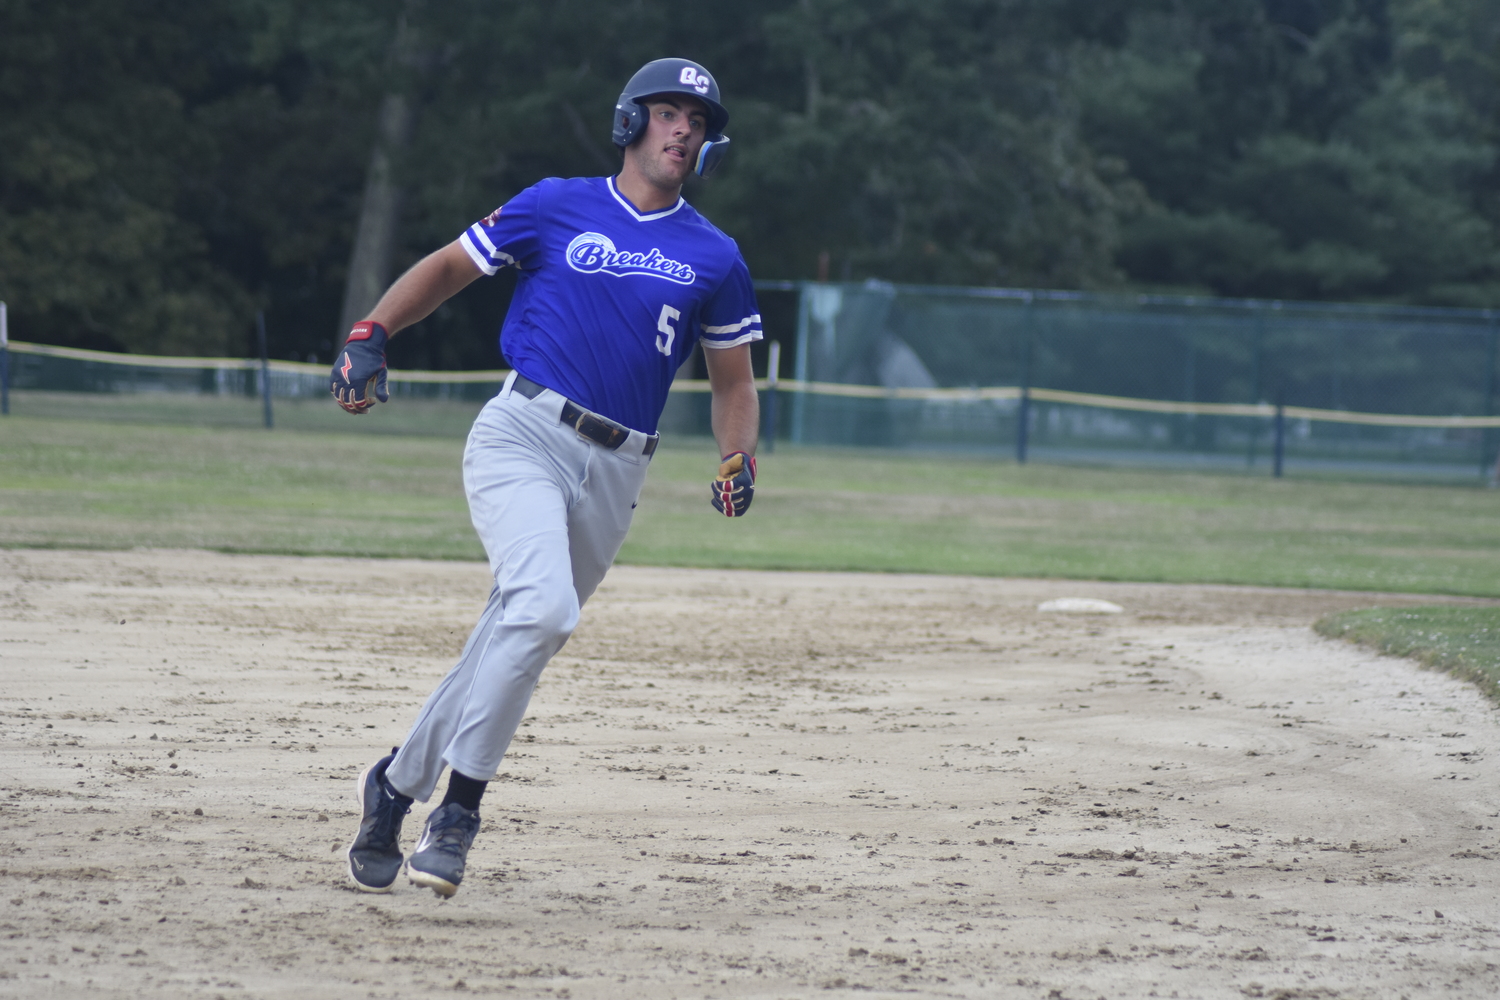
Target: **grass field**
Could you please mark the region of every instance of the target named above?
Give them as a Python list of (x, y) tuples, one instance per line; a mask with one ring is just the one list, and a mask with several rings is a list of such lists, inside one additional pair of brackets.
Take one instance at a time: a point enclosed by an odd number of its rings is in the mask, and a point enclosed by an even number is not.
[(1451, 673), (1474, 683), (1493, 700), (1500, 701), (1500, 608), (1424, 607), (1420, 608), (1372, 608), (1331, 615), (1318, 621), (1314, 627), (1322, 635), (1350, 640), (1391, 655), (1413, 658), (1429, 667)]
[[(762, 458), (761, 486), (751, 516), (732, 523), (714, 515), (707, 502), (707, 476), (716, 458), (710, 441), (676, 439), (662, 446), (621, 562), (669, 565), (920, 572), (1405, 591), (1500, 597), (1500, 494), (1476, 488), (1285, 480), (1178, 472), (1086, 469), (883, 452), (783, 448)], [(0, 424), (0, 546), (89, 547), (197, 547), (224, 551), (466, 559), (481, 558), (461, 496), (460, 439), (50, 419), (11, 415)]]

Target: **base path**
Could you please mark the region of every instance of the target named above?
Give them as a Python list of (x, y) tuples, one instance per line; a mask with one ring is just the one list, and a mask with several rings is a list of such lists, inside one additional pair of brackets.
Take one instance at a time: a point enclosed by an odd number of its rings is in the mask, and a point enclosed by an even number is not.
[[(1497, 712), (1465, 683), (1313, 634), (1308, 625), (1327, 611), (1429, 598), (1245, 588), (844, 574), (734, 572), (618, 567), (585, 612), (583, 626), (548, 670), (484, 811), (465, 886), (450, 902), (400, 881), (387, 897), (346, 889), (343, 851), (356, 825), (354, 775), (392, 746), (458, 650), (488, 591), (482, 564), (228, 556), (194, 551), (76, 552), (0, 550), (0, 997), (424, 998), (446, 993), (609, 1000), (640, 997), (1305, 998), (1493, 997), (1500, 994), (1500, 803)], [(1115, 602), (1122, 614), (1040, 613), (1037, 604), (1066, 596)], [(409, 845), (427, 808), (407, 819)]]

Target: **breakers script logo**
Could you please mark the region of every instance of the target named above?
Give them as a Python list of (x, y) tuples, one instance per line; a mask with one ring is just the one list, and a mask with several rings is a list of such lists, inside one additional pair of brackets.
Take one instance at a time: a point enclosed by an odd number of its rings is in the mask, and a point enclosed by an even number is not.
[(691, 285), (697, 276), (689, 265), (664, 257), (656, 247), (646, 253), (618, 251), (610, 238), (601, 234), (589, 232), (578, 235), (570, 243), (567, 249), (567, 261), (574, 270), (585, 273), (605, 273), (616, 276), (639, 275), (659, 277), (679, 284)]

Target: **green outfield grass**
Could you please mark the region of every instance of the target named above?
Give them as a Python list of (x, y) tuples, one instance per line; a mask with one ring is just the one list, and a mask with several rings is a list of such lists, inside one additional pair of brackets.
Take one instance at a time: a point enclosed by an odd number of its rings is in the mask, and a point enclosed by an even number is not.
[[(733, 522), (712, 513), (706, 483), (717, 457), (709, 440), (668, 440), (658, 454), (622, 562), (668, 565), (921, 572), (1149, 581), (1206, 582), (1500, 596), (1500, 493), (1477, 488), (1272, 479), (1246, 476), (1028, 465), (993, 460), (846, 450), (781, 448), (762, 458), (760, 489), (750, 516)], [(13, 416), (0, 420), (0, 545), (70, 547), (200, 547), (227, 551), (469, 559), (482, 557), (467, 517), (460, 481), (461, 439), (92, 421)]]
[(1347, 639), (1391, 655), (1413, 658), (1432, 668), (1446, 671), (1474, 683), (1493, 700), (1500, 701), (1500, 607), (1424, 607), (1420, 608), (1378, 608), (1358, 610), (1327, 616), (1313, 626), (1322, 635)]

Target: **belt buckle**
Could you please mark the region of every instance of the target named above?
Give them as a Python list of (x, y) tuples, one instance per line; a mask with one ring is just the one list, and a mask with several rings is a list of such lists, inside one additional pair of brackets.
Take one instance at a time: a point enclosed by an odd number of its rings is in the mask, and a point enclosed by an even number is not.
[(624, 433), (597, 415), (569, 401), (567, 405), (572, 407), (577, 415), (570, 423), (577, 434), (610, 450), (616, 450), (628, 436), (628, 431)]
[[(562, 418), (579, 435), (609, 450), (617, 450), (629, 440), (630, 433), (629, 429), (581, 407), (569, 400), (565, 400)], [(648, 435), (642, 450), (643, 455), (649, 457), (655, 450), (660, 435)], [(570, 422), (568, 412), (570, 407), (576, 415)]]
[(617, 450), (628, 438), (630, 432), (611, 424), (594, 414), (585, 411), (581, 414), (578, 424), (575, 428), (579, 433), (610, 450)]

